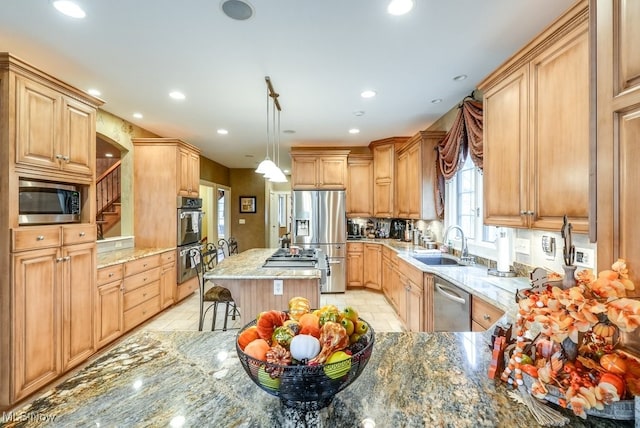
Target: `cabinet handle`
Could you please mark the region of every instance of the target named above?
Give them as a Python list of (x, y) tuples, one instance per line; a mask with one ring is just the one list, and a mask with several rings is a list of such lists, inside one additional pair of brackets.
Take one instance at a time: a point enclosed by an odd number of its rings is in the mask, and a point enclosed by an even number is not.
[(521, 210), (520, 213), (520, 215), (527, 215), (527, 211), (523, 210)]
[(143, 297), (146, 297), (147, 295), (147, 293), (143, 293)]
[(69, 163), (70, 159), (70, 157), (68, 156), (63, 156), (62, 159), (67, 163)]
[(57, 263), (64, 261), (64, 259), (60, 257), (59, 257), (55, 259)]
[(38, 235), (36, 239), (37, 241), (41, 241), (45, 239), (46, 238), (42, 235)]
[(80, 232), (79, 235), (80, 237), (84, 237), (85, 236), (85, 232)]
[(57, 154), (56, 153), (55, 158), (61, 160), (59, 159), (63, 159), (63, 155), (59, 154)]
[(483, 317), (484, 320), (489, 320), (491, 319), (490, 315), (486, 314), (484, 314)]
[(124, 292), (124, 286), (121, 286), (120, 289), (121, 292)]
[(70, 256), (66, 256), (62, 258), (64, 259), (62, 260), (66, 261), (69, 261), (71, 257)]
[(143, 267), (147, 267), (147, 264), (143, 264)]
[(533, 216), (534, 215), (534, 211), (528, 211), (527, 214)]
[(114, 276), (114, 273), (112, 272), (107, 275), (110, 277)]

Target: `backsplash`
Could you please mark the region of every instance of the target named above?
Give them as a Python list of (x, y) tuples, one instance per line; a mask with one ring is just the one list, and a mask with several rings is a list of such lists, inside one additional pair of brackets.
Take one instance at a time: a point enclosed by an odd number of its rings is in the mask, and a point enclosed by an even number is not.
[(106, 238), (102, 240), (97, 241), (97, 254), (105, 253), (110, 251), (121, 250), (127, 248), (133, 248), (135, 244), (133, 236), (121, 236), (117, 237), (111, 238)]

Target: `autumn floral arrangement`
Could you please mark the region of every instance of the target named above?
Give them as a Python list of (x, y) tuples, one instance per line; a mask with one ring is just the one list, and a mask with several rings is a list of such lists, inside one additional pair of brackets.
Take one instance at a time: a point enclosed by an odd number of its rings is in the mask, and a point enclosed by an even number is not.
[(624, 260), (619, 258), (610, 269), (602, 271), (596, 276), (589, 269), (577, 273), (576, 286), (565, 289), (547, 283), (541, 287), (522, 292), (518, 301), (519, 309), (515, 332), (517, 337), (515, 347), (501, 376), (502, 380), (517, 387), (523, 385), (525, 380), (530, 380), (528, 386), (532, 395), (539, 399), (549, 398), (549, 394), (557, 394), (557, 403), (564, 407), (571, 408), (576, 415), (585, 418), (588, 412), (596, 414), (615, 402), (640, 395), (640, 362), (631, 354), (619, 348), (619, 332), (634, 332), (640, 324), (640, 300), (628, 297), (627, 293), (635, 289)]

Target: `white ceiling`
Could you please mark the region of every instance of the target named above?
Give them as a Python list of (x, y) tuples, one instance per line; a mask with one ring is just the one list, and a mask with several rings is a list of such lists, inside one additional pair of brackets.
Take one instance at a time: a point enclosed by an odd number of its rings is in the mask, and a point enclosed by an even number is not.
[[(265, 156), (267, 137), (266, 85), (263, 77), (270, 76), (282, 106), (280, 130), (295, 130), (293, 134), (280, 135), (280, 163), (284, 169), (290, 165), (288, 150), (293, 145), (366, 145), (372, 140), (415, 133), (426, 128), (472, 91), (475, 85), (570, 6), (574, 0), (418, 0), (412, 13), (399, 17), (386, 14), (387, 0), (248, 0), (256, 12), (249, 21), (234, 21), (223, 14), (220, 0), (78, 0), (88, 14), (84, 20), (75, 20), (58, 13), (47, 0), (3, 0), (0, 15), (0, 50), (6, 50), (80, 89), (98, 88), (106, 102), (103, 109), (162, 136), (180, 138), (201, 148), (203, 155), (231, 168), (253, 168)], [(186, 93), (186, 101), (176, 102), (168, 97), (169, 92), (176, 89)], [(372, 99), (362, 99), (359, 94), (363, 89), (375, 89), (379, 95)], [(452, 77), (466, 73), (470, 78), (456, 83)], [(229, 135), (217, 135), (217, 128), (228, 129)], [(138, 110), (145, 118), (136, 120), (131, 115)], [(359, 135), (348, 134), (349, 128), (360, 128)], [(364, 116), (354, 116), (353, 111), (365, 111)], [(430, 102), (437, 98), (444, 100), (437, 105)]]

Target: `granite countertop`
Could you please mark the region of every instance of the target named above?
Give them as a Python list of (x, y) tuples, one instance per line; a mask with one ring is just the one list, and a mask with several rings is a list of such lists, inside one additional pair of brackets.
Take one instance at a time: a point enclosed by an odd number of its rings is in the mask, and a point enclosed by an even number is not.
[[(308, 427), (361, 427), (365, 418), (374, 421), (376, 427), (422, 427), (426, 426), (475, 427), (531, 427), (537, 425), (527, 408), (511, 399), (506, 386), (487, 377), (490, 354), (485, 333), (377, 333), (371, 360), (359, 378), (337, 395), (328, 407), (317, 412), (302, 413), (283, 407), (279, 400), (260, 389), (248, 378), (238, 359), (235, 348), (236, 332), (162, 332), (140, 331), (130, 336), (52, 389), (22, 407), (13, 410), (14, 421), (22, 417), (28, 422), (9, 422), (6, 426), (123, 426)], [(631, 427), (633, 423), (590, 417), (584, 421), (563, 410), (569, 418), (571, 427)]]
[(276, 252), (277, 248), (254, 248), (229, 257), (224, 258), (214, 269), (206, 273), (205, 277), (209, 279), (271, 279), (275, 278), (284, 279), (317, 279), (321, 278), (321, 272), (317, 269), (266, 268), (262, 267), (266, 259)]
[(118, 264), (161, 253), (168, 251), (175, 250), (175, 247), (161, 248), (152, 247), (150, 248), (128, 248), (120, 250), (109, 251), (97, 254), (97, 267), (98, 269)]

